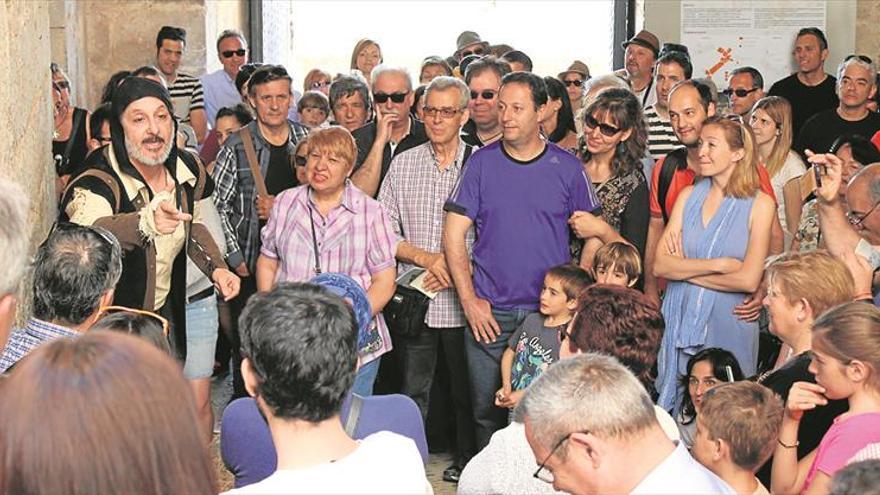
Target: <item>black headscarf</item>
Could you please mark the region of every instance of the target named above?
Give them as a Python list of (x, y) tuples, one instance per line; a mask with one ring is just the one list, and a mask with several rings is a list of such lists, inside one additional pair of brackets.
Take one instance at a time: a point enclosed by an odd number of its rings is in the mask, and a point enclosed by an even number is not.
[(154, 97), (160, 99), (167, 108), (174, 123), (171, 137), (171, 151), (164, 165), (175, 179), (175, 166), (177, 159), (177, 147), (176, 143), (177, 129), (177, 124), (170, 95), (167, 89), (157, 82), (142, 77), (125, 77), (114, 92), (111, 103), (111, 115), (109, 121), (114, 155), (121, 170), (125, 173), (145, 183), (146, 182), (130, 161), (125, 143), (125, 137), (121, 122), (121, 116), (125, 110), (132, 102), (147, 97)]

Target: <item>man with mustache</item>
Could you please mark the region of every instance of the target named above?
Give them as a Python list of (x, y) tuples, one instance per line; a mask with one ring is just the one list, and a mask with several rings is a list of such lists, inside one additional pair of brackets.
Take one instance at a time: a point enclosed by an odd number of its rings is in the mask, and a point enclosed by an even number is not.
[(657, 100), (656, 91), (654, 87), (654, 66), (658, 56), (660, 48), (659, 40), (656, 35), (646, 30), (642, 30), (622, 45), (625, 50), (625, 68), (615, 73), (630, 83), (632, 91), (638, 97), (644, 109), (655, 104)]
[(117, 238), (123, 250), (123, 271), (115, 290), (114, 304), (162, 313), (173, 322), (170, 342), (175, 355), (183, 361), (186, 354), (185, 296), (187, 255), (212, 280), (222, 296), (228, 300), (238, 294), (240, 280), (228, 270), (211, 235), (200, 221), (200, 203), (208, 199), (214, 186), (196, 156), (175, 147), (176, 126), (170, 95), (162, 85), (143, 78), (129, 77), (120, 84), (113, 96), (110, 120), (111, 144), (90, 155), (81, 173), (71, 181), (62, 199), (61, 218), (78, 224), (104, 227)]

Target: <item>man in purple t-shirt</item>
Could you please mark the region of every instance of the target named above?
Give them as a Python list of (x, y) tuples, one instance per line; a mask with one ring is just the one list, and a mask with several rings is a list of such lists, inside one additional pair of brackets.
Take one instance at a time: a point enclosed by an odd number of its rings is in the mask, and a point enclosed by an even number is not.
[[(446, 215), (444, 230), (445, 255), (471, 331), (466, 333), (466, 351), (476, 426), (476, 445), (478, 450), (486, 446), (493, 432), (505, 425), (505, 411), (494, 406), (494, 393), (500, 386), (500, 360), (508, 339), (528, 314), (537, 310), (544, 275), (551, 267), (570, 261), (568, 220), (575, 211), (596, 212), (600, 204), (579, 160), (574, 156), (541, 138), (539, 128), (547, 103), (547, 89), (541, 78), (530, 73), (516, 72), (504, 76), (498, 96), (503, 139), (474, 153), (458, 185), (445, 205)], [(473, 272), (465, 244), (465, 234), (473, 223), (478, 237), (473, 247)]]

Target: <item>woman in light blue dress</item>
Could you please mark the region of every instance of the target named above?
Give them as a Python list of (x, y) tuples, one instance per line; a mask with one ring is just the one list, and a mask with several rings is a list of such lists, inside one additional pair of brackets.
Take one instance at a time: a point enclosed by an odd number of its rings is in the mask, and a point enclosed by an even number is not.
[(776, 210), (774, 199), (760, 191), (757, 154), (751, 129), (728, 119), (712, 117), (703, 126), (700, 137), (700, 177), (695, 185), (684, 189), (677, 199), (671, 216), (657, 249), (654, 273), (670, 281), (662, 306), (666, 329), (659, 354), (657, 388), (660, 396), (657, 404), (670, 411), (682, 401), (677, 385), (678, 377), (683, 374), (689, 357), (707, 347), (719, 347), (733, 352), (747, 376), (755, 372), (758, 347), (758, 324), (737, 319), (732, 310), (756, 290), (762, 278), (764, 264), (769, 248), (771, 226)]

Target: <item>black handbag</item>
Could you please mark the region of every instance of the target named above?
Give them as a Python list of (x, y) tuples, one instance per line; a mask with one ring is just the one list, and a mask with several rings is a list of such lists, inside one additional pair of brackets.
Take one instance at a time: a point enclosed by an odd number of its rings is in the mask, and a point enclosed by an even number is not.
[(418, 290), (407, 285), (397, 284), (394, 294), (382, 312), (389, 329), (393, 334), (408, 337), (415, 337), (421, 334), (425, 326), (424, 322), (430, 300), (426, 295)]

